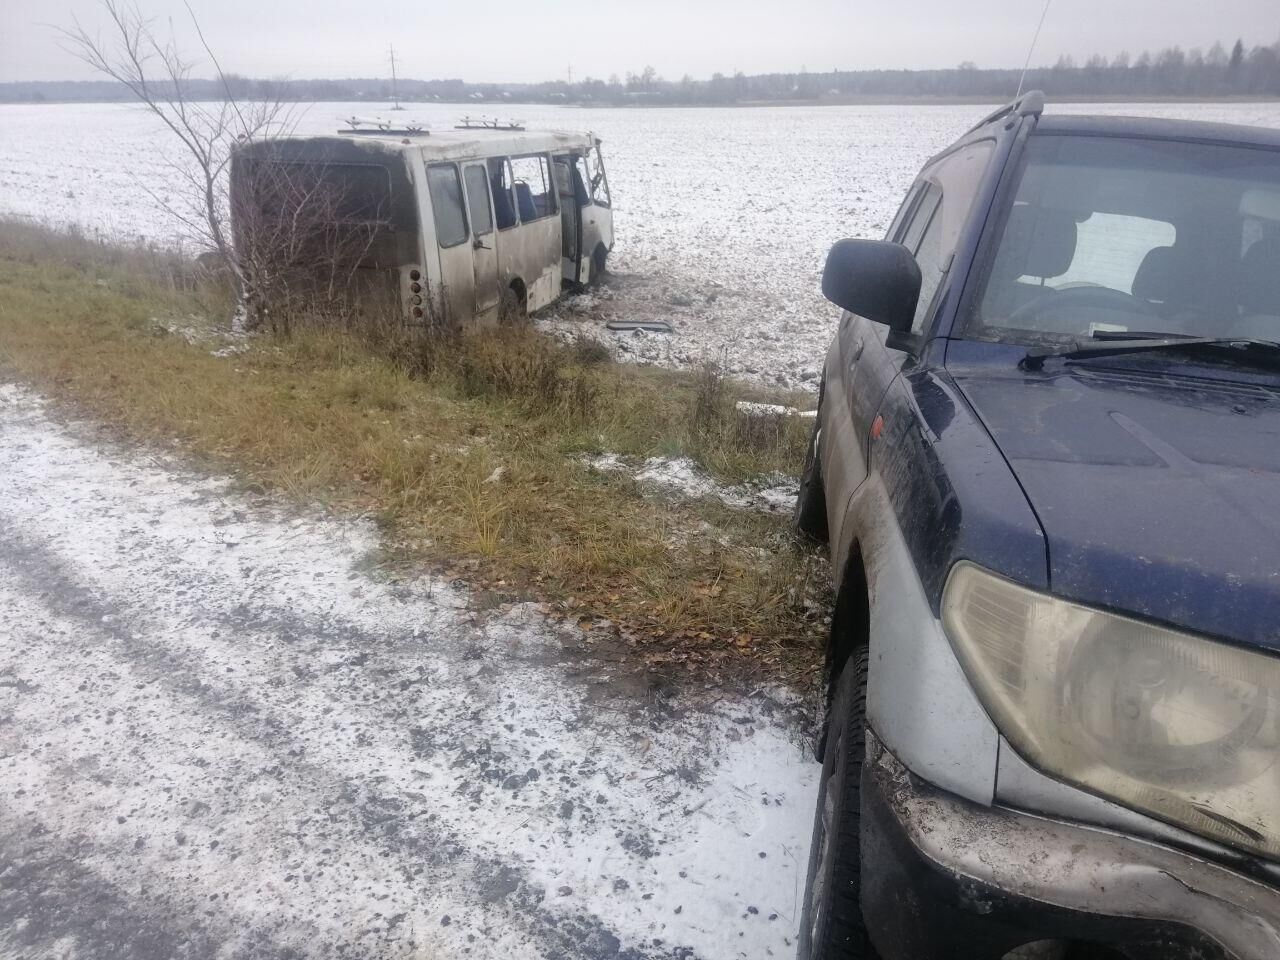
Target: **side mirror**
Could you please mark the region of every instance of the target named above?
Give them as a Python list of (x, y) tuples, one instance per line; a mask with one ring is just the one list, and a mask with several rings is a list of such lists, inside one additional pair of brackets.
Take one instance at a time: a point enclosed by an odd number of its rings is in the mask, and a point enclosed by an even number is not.
[(830, 250), (826, 260), (822, 282), (822, 292), (826, 298), (841, 308), (875, 322), (885, 324), (894, 332), (908, 333), (911, 329), (921, 287), (921, 272), (912, 254), (901, 244), (884, 241), (846, 239), (837, 242)]

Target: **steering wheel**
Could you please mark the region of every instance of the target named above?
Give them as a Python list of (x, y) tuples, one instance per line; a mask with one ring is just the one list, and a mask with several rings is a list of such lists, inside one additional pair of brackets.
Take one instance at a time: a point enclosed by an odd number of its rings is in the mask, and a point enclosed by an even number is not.
[(1155, 316), (1155, 312), (1150, 303), (1133, 295), (1102, 286), (1069, 286), (1055, 290), (1052, 296), (1042, 296), (1023, 305), (1011, 313), (1005, 322), (1009, 326), (1030, 329), (1039, 329), (1028, 322), (1048, 312), (1075, 309), (1106, 310), (1149, 317)]

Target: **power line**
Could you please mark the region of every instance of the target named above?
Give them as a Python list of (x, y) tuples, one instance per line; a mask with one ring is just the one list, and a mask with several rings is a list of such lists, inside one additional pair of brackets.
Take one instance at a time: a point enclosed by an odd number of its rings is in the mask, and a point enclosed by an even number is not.
[(392, 90), (394, 105), (394, 109), (402, 109), (401, 105), (398, 98), (398, 86), (396, 68), (397, 59), (394, 50), (394, 44), (389, 44), (389, 57), (391, 70)]

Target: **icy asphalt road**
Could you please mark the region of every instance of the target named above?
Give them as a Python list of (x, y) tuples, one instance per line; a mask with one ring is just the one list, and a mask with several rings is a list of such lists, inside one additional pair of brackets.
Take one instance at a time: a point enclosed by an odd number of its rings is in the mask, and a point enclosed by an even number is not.
[(771, 697), (654, 686), (621, 661), (588, 653), (581, 634), (549, 623), (528, 606), (482, 608), (463, 591), (428, 580), (389, 582), (369, 562), (377, 537), (369, 523), (300, 516), (232, 491), (229, 485), (110, 445), (82, 426), (61, 424), (38, 397), (0, 384), (0, 957), (156, 960), (211, 958), (755, 958), (792, 956), (817, 770)]

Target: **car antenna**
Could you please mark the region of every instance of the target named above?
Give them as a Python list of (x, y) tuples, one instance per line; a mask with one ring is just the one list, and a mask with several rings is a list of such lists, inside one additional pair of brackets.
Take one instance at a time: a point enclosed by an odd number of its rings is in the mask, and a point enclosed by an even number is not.
[(1029, 64), (1032, 56), (1052, 0), (1045, 0), (1041, 15), (1029, 48), (1020, 77), (1016, 94), (1014, 100), (1020, 98)]

